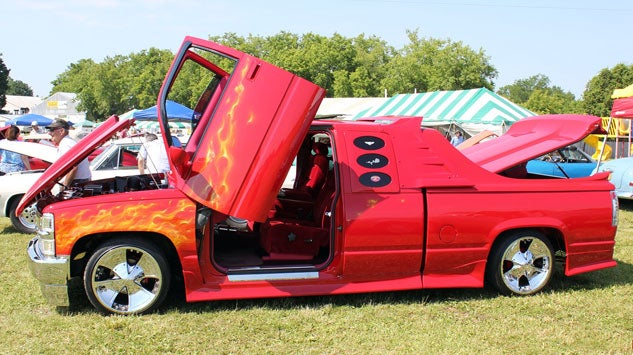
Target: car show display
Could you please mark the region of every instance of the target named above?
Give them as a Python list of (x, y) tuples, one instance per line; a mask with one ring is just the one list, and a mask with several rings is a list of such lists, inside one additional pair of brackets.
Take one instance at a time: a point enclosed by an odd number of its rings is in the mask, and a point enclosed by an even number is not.
[[(326, 92), (317, 85), (255, 57), (204, 39), (186, 37), (175, 57), (158, 96), (157, 113), (171, 168), (169, 173), (99, 178), (56, 194), (57, 180), (119, 131), (130, 127), (135, 120), (111, 116), (52, 165), (31, 185), (17, 207), (17, 214), (29, 206), (35, 206), (36, 234), (28, 246), (29, 266), (47, 300), (55, 306), (68, 306), (71, 301), (71, 279), (80, 279), (91, 304), (102, 313), (141, 314), (156, 310), (173, 290), (182, 288), (187, 302), (250, 298), (322, 295), (434, 288), (482, 288), (487, 282), (506, 295), (532, 295), (546, 288), (560, 262), (567, 277), (617, 265), (613, 257), (619, 203), (606, 173), (567, 179), (531, 174), (526, 170), (527, 161), (577, 142), (600, 127), (600, 117), (579, 115), (553, 115), (529, 117), (516, 122), (502, 136), (457, 151), (438, 130), (422, 127), (422, 117), (392, 116), (361, 118), (353, 121), (313, 119)], [(168, 100), (186, 105), (180, 96), (192, 73), (196, 73), (199, 91), (191, 93), (191, 136), (181, 147), (173, 144), (166, 113)], [(293, 186), (281, 188), (292, 170)]]

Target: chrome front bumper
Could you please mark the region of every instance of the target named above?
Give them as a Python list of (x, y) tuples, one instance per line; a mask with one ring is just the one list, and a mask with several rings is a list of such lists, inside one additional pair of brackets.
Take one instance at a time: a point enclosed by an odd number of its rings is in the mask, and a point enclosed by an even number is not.
[(70, 275), (70, 263), (68, 257), (57, 257), (53, 258), (43, 256), (38, 245), (40, 238), (35, 236), (29, 243), (27, 250), (29, 261), (29, 268), (31, 272), (40, 283), (40, 287), (45, 299), (54, 306), (69, 306), (68, 283)]

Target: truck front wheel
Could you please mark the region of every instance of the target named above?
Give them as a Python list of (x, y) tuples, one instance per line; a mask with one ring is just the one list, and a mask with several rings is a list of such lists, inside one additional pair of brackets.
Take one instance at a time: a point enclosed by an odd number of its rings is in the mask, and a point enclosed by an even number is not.
[(507, 236), (494, 246), (487, 267), (487, 280), (503, 294), (508, 295), (532, 295), (543, 289), (548, 283), (553, 273), (554, 267), (553, 249), (549, 241), (542, 233), (534, 231), (518, 231)]
[(104, 313), (129, 314), (140, 314), (149, 312), (157, 308), (163, 301), (169, 289), (171, 277), (169, 266), (163, 254), (155, 245), (141, 239), (118, 239), (107, 242), (100, 246), (90, 258), (84, 272), (84, 285), (89, 300), (98, 310)]

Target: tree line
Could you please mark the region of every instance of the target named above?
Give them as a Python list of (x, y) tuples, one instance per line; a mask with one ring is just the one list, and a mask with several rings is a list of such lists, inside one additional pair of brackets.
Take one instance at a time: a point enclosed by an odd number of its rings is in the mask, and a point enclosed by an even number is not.
[[(495, 91), (494, 81), (499, 73), (483, 49), (476, 50), (458, 41), (420, 36), (419, 30), (407, 30), (408, 42), (398, 50), (378, 37), (363, 34), (350, 38), (337, 34), (328, 37), (312, 33), (301, 35), (285, 32), (266, 37), (250, 35), (244, 37), (231, 32), (218, 36), (210, 36), (210, 40), (229, 46), (263, 59), (326, 88), (328, 97), (379, 97), (405, 93), (470, 89), (483, 87)], [(100, 63), (85, 58), (71, 64), (54, 80), (51, 92), (76, 92), (79, 102), (78, 109), (85, 111), (88, 119), (100, 121), (114, 114), (119, 114), (135, 108), (145, 108), (154, 105), (162, 82), (174, 55), (171, 51), (152, 48), (136, 53), (107, 57)], [(540, 74), (529, 75), (499, 89), (495, 92), (536, 113), (584, 113), (608, 117), (612, 105), (611, 94), (615, 88), (625, 87), (633, 83), (633, 66), (620, 63), (611, 68), (605, 68), (588, 82), (581, 98), (576, 98), (572, 93), (552, 84), (547, 76)], [(30, 87), (21, 81), (11, 79), (0, 55), (0, 107), (4, 106), (5, 94), (18, 95), (33, 95)], [(192, 79), (191, 86), (199, 84)]]

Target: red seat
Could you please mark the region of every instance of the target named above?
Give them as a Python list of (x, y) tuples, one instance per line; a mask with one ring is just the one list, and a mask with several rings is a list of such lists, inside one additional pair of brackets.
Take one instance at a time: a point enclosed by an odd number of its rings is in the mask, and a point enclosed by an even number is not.
[(273, 260), (311, 260), (319, 253), (320, 248), (329, 245), (330, 210), (335, 194), (335, 185), (333, 179), (327, 179), (316, 198), (312, 212), (311, 219), (279, 218), (270, 218), (260, 226), (260, 239), (261, 245), (268, 254), (264, 259)]
[(274, 208), (269, 212), (269, 217), (288, 217), (300, 219), (304, 219), (313, 209), (315, 199), (323, 187), (330, 174), (329, 168), (328, 147), (325, 143), (315, 142), (312, 145), (312, 149), (316, 154), (310, 158), (310, 169), (308, 174), (299, 178), (301, 182), (297, 189), (282, 189), (275, 203)]
[(327, 156), (328, 152), (328, 148), (326, 144), (319, 142), (314, 142), (312, 148), (315, 153), (314, 157), (312, 159), (312, 166), (308, 175), (304, 187), (312, 196), (316, 196), (325, 182), (325, 178), (329, 168), (329, 161)]

